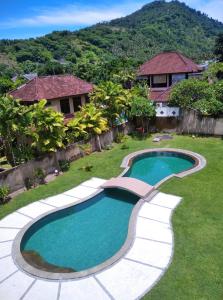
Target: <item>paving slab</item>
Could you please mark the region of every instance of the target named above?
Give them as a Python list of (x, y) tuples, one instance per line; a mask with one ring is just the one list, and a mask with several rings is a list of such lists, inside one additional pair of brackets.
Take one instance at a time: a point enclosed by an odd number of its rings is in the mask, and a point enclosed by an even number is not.
[(66, 282), (62, 282), (59, 300), (77, 299), (78, 300), (94, 300), (92, 299), (99, 300), (110, 300), (109, 296), (108, 296), (104, 290), (98, 283), (95, 279), (91, 277), (92, 278), (86, 278), (81, 280)]
[(167, 194), (160, 192), (157, 194), (156, 194), (150, 202), (151, 203), (165, 207), (167, 207), (173, 209), (179, 204), (182, 199), (181, 197), (176, 196)]
[[(17, 270), (18, 270), (11, 257), (12, 256), (10, 256), (0, 259), (0, 282), (6, 278), (10, 275)], [(5, 298), (1, 298), (0, 296), (0, 299), (4, 299)], [(0, 295), (1, 297), (1, 292)], [(1, 283), (0, 285), (1, 287)]]
[(2, 258), (3, 257), (11, 254), (11, 251), (13, 242), (11, 241), (7, 241), (9, 242), (4, 242), (0, 243), (0, 258)]
[(2, 242), (12, 240), (16, 237), (17, 233), (21, 230), (20, 229), (8, 228), (0, 228), (0, 242)]
[(136, 236), (138, 237), (159, 241), (168, 243), (172, 243), (173, 236), (172, 238), (172, 232), (170, 228), (170, 225), (151, 220), (144, 218), (140, 217), (137, 219), (136, 232)]
[(130, 250), (126, 257), (131, 259), (163, 269), (167, 267), (171, 257), (172, 247), (173, 246), (164, 243), (156, 242), (148, 240), (136, 238), (136, 239), (133, 246)]
[(97, 189), (101, 187), (107, 180), (102, 179), (100, 178), (92, 177), (91, 179), (86, 181), (81, 184), (81, 186), (85, 186), (90, 187)]
[(7, 300), (20, 300), (22, 296), (23, 296), (34, 280), (33, 278), (28, 276), (24, 273), (20, 271), (18, 271), (6, 280), (0, 284), (0, 299)]
[(16, 212), (13, 213), (4, 218), (0, 221), (0, 227), (9, 227), (20, 228), (24, 227), (27, 223), (31, 221), (31, 218), (27, 217)]
[(158, 278), (163, 271), (156, 268), (154, 268), (138, 263), (125, 259), (123, 259), (109, 269), (104, 271), (96, 276), (98, 279), (109, 292), (115, 300), (131, 300), (136, 299), (145, 293), (154, 283)]
[(21, 213), (32, 218), (35, 218), (41, 215), (54, 209), (54, 208), (46, 204), (42, 203), (38, 201), (30, 204), (18, 210), (18, 212), (22, 212)]
[(72, 189), (67, 191), (64, 193), (62, 194), (74, 197), (81, 199), (83, 199), (90, 196), (96, 192), (94, 188), (83, 186), (80, 185)]
[(40, 280), (36, 280), (34, 284), (26, 294), (23, 300), (57, 300), (57, 298), (59, 283), (57, 282), (52, 282)]
[(70, 204), (74, 204), (75, 202), (79, 201), (79, 199), (74, 197), (71, 197), (67, 195), (63, 194), (59, 194), (59, 195), (54, 196), (41, 200), (41, 202), (57, 207), (57, 208), (65, 206)]
[(151, 219), (156, 220), (160, 222), (169, 223), (170, 221), (171, 211), (172, 211), (171, 209), (162, 207), (148, 203), (145, 203), (142, 207), (139, 212), (139, 216), (142, 216)]

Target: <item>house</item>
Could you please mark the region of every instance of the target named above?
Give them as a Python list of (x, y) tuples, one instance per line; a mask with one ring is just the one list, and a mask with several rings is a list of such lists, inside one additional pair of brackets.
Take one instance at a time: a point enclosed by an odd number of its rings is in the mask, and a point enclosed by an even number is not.
[(88, 102), (88, 96), (93, 90), (93, 84), (87, 82), (76, 77), (72, 75), (55, 75), (51, 76), (42, 76), (36, 77), (14, 90), (8, 93), (15, 99), (20, 99), (21, 103), (28, 105), (37, 102), (42, 99), (47, 99), (47, 106), (52, 108), (59, 112), (63, 113), (65, 116), (65, 118), (71, 118), (79, 109), (79, 107)]
[(187, 79), (193, 77), (197, 77), (201, 75), (202, 68), (190, 59), (178, 52), (163, 52), (153, 57), (153, 58), (141, 65), (138, 71), (138, 80), (145, 80), (150, 88), (150, 99), (156, 103), (156, 109), (158, 117), (173, 117), (179, 115), (179, 108), (168, 107), (168, 99), (173, 85), (182, 80)]

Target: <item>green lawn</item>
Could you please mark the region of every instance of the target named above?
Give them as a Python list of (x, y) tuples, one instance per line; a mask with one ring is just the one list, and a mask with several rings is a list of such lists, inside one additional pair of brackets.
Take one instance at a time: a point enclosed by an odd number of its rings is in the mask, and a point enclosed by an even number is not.
[[(223, 299), (223, 260), (222, 256), (223, 217), (223, 140), (216, 138), (193, 138), (185, 136), (174, 136), (174, 140), (164, 141), (156, 144), (152, 143), (152, 137), (145, 140), (136, 140), (129, 138), (127, 142), (129, 149), (125, 150), (121, 150), (121, 145), (117, 145), (111, 150), (105, 151), (101, 153), (95, 153), (72, 163), (69, 171), (49, 184), (24, 193), (20, 195), (7, 204), (0, 207), (0, 218), (31, 202), (62, 192), (77, 185), (93, 176), (104, 178), (108, 178), (120, 174), (121, 170), (119, 166), (123, 157), (129, 153), (137, 150), (152, 147), (173, 147), (191, 150), (201, 154), (206, 158), (208, 163), (205, 169), (183, 179), (172, 179), (162, 185), (161, 191), (174, 194), (184, 197), (182, 203), (176, 210), (173, 217), (173, 225), (175, 236), (175, 249), (173, 261), (169, 269), (161, 280), (144, 299), (150, 300), (159, 299), (180, 299), (194, 300), (201, 299)], [(93, 165), (92, 172), (87, 172), (79, 169), (89, 163)]]

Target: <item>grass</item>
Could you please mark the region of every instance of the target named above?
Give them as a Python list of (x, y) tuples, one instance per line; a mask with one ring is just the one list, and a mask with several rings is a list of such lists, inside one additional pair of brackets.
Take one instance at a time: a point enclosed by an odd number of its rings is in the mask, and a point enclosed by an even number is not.
[[(0, 218), (31, 202), (62, 192), (77, 185), (93, 176), (104, 178), (109, 178), (113, 176), (117, 176), (122, 171), (119, 166), (123, 157), (129, 153), (145, 148), (152, 147), (173, 147), (187, 149), (199, 153), (205, 157), (208, 163), (206, 168), (201, 171), (183, 179), (172, 179), (161, 186), (161, 190), (164, 192), (182, 196), (183, 200), (181, 204), (176, 210), (173, 217), (173, 225), (175, 237), (175, 249), (173, 261), (170, 267), (159, 283), (143, 298), (147, 300), (174, 299), (186, 300), (209, 299), (223, 299), (223, 275), (222, 277), (223, 263), (222, 255), (223, 203), (222, 199), (223, 191), (223, 161), (222, 157), (223, 153), (223, 140), (216, 138), (193, 138), (186, 136), (174, 136), (173, 140), (164, 141), (154, 144), (151, 138), (140, 140), (130, 138), (125, 142), (129, 147), (129, 149), (121, 149), (122, 145), (117, 143), (113, 149), (99, 153), (94, 153), (79, 160), (72, 163), (70, 170), (47, 185), (41, 186), (33, 190), (28, 191), (20, 195), (4, 206), (0, 206)], [(92, 169), (89, 173), (80, 169), (88, 164), (94, 165)]]

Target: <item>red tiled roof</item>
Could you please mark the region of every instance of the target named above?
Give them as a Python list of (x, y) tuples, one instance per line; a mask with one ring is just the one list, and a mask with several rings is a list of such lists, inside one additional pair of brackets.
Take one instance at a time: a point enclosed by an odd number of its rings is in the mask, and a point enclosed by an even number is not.
[(53, 99), (70, 96), (77, 95), (87, 94), (93, 91), (93, 84), (87, 82), (76, 77), (72, 75), (54, 75), (52, 76), (43, 76), (37, 77), (31, 80), (25, 84), (10, 92), (9, 94), (13, 96), (14, 98), (23, 100), (24, 101), (33, 101), (43, 99)]
[(171, 87), (166, 88), (168, 89), (162, 90), (157, 90), (151, 89), (150, 94), (149, 96), (152, 101), (157, 102), (168, 102), (171, 90)]
[(138, 75), (140, 76), (147, 75), (170, 74), (177, 73), (186, 73), (199, 72), (200, 70), (199, 66), (196, 64), (190, 59), (178, 52), (163, 52), (153, 57), (153, 58), (141, 65), (138, 71)]

